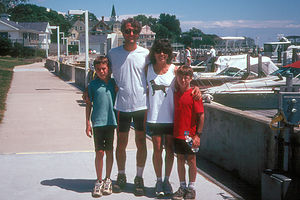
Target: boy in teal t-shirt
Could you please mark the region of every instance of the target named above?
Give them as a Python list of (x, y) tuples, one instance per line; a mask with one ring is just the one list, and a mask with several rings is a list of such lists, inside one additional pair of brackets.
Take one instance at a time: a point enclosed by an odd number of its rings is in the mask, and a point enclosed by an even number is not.
[[(101, 197), (103, 193), (104, 195), (108, 195), (112, 193), (112, 182), (110, 176), (112, 168), (113, 160), (113, 150), (114, 130), (117, 125), (114, 109), (115, 92), (116, 86), (114, 79), (110, 79), (110, 72), (109, 63), (107, 58), (103, 56), (98, 56), (94, 61), (94, 65), (97, 76), (97, 78), (91, 81), (88, 87), (88, 96), (91, 102), (86, 104), (86, 133), (89, 138), (93, 133), (95, 148), (96, 155), (95, 160), (95, 166), (96, 170), (97, 178), (92, 194), (93, 197)], [(106, 155), (106, 178), (102, 181), (102, 174), (104, 151)], [(90, 118), (92, 122), (92, 127), (90, 122)]]

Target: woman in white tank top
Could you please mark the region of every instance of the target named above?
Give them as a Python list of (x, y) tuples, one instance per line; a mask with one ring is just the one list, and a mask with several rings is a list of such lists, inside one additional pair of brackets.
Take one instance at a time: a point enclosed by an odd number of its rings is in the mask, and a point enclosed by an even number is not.
[[(176, 67), (171, 63), (173, 54), (172, 48), (170, 42), (165, 39), (157, 39), (154, 43), (150, 51), (150, 59), (151, 63), (148, 65), (147, 72), (147, 82), (149, 91), (148, 98), (148, 102), (147, 123), (149, 132), (152, 137), (153, 147), (153, 163), (155, 172), (157, 177), (156, 190), (156, 195), (161, 196), (165, 194), (172, 194), (172, 187), (168, 180), (171, 173), (174, 159), (173, 140), (173, 129), (174, 107), (173, 92), (174, 94), (175, 73)], [(163, 182), (162, 178), (162, 163), (165, 160), (165, 177)], [(163, 142), (165, 146), (166, 155), (165, 159), (162, 160)]]

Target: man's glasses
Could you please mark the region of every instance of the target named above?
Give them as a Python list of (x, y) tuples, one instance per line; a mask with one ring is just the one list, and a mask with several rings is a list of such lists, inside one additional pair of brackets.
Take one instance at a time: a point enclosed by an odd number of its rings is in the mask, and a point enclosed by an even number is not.
[(139, 31), (135, 29), (125, 29), (124, 32), (126, 34), (131, 34), (132, 31), (134, 35), (135, 35), (139, 34)]

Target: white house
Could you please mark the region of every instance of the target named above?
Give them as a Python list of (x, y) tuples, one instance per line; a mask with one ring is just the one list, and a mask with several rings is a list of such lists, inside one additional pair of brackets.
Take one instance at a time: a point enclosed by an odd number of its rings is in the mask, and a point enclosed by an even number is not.
[(50, 38), (51, 30), (49, 27), (49, 23), (47, 22), (24, 22), (20, 23), (11, 21), (6, 18), (1, 18), (0, 21), (0, 37), (6, 38), (11, 40), (14, 44), (16, 42), (24, 45), (24, 46), (41, 48), (46, 49), (46, 42), (48, 38), (48, 43), (52, 42), (51, 41)]

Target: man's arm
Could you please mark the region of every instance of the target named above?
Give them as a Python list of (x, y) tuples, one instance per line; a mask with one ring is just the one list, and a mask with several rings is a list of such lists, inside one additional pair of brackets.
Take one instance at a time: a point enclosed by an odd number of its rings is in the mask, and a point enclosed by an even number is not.
[(192, 93), (194, 101), (195, 99), (196, 101), (201, 99), (202, 98), (202, 94), (198, 86), (194, 86), (193, 89)]

